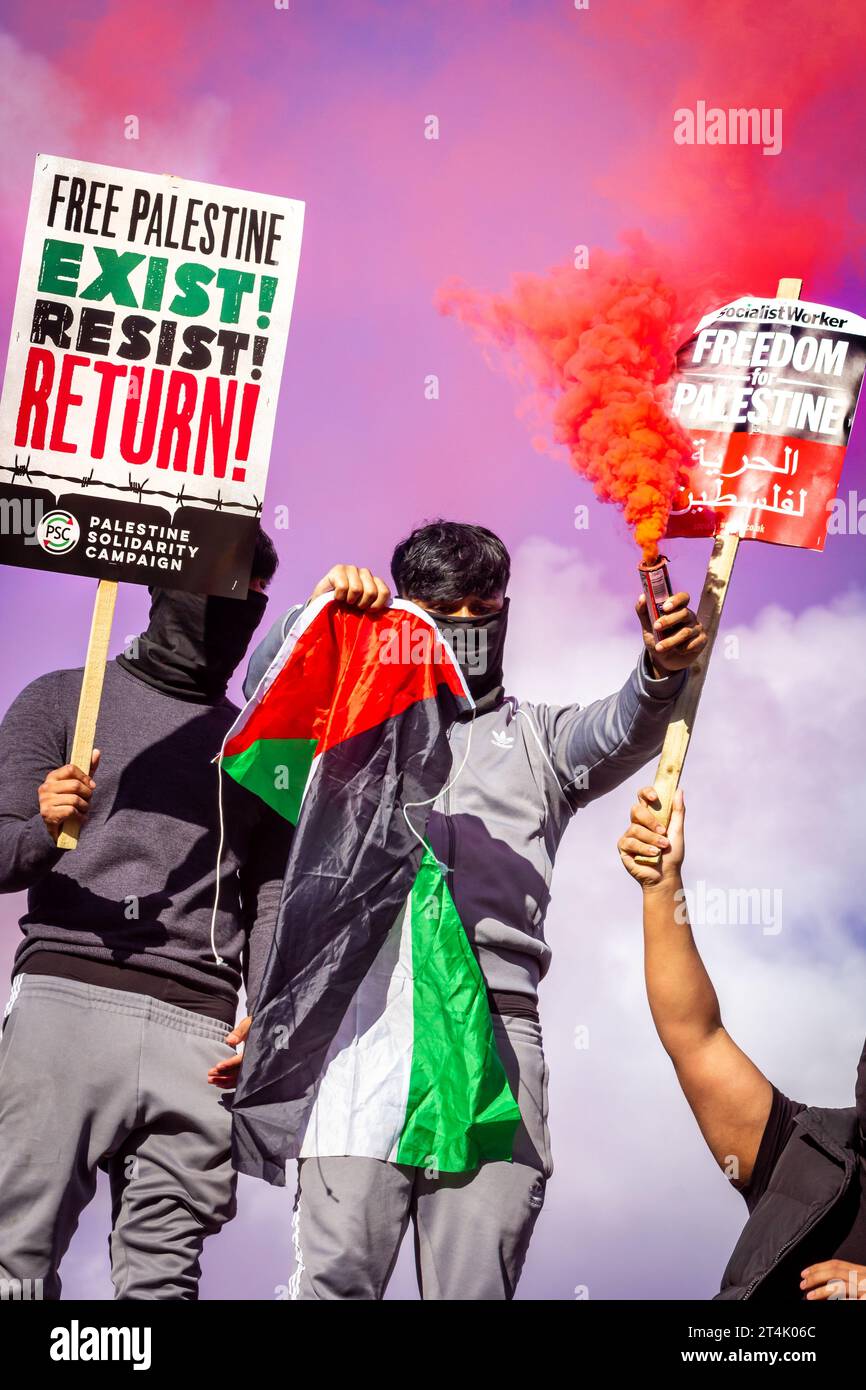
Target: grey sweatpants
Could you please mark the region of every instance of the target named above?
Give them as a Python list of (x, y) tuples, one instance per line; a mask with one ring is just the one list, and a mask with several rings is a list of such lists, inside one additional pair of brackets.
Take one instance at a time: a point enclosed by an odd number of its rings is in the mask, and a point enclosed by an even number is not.
[(552, 1168), (547, 1120), (547, 1076), (540, 1026), (531, 1020), (493, 1017), (499, 1052), (523, 1117), (515, 1139), (514, 1162), (490, 1162), (471, 1173), (434, 1175), (422, 1169), (360, 1157), (318, 1157), (301, 1160), (294, 1218), (295, 1271), (289, 1290), (301, 1300), (377, 1300), (383, 1297), (410, 1219), (414, 1228), (416, 1265), (421, 1296), (426, 1300), (507, 1300), (513, 1297)]
[(223, 1023), (142, 995), (42, 975), (18, 976), (0, 1042), (0, 1279), (41, 1281), (44, 1298), (60, 1298), (59, 1266), (83, 1210), (94, 1195), (98, 1167), (108, 1172), (112, 1196), (111, 1271), (117, 1298), (149, 1300), (196, 1299), (203, 1240), (235, 1214), (235, 1179), (230, 1160), (230, 1118), (205, 1076), (211, 1065), (234, 1052), (222, 1041), (228, 1031)]

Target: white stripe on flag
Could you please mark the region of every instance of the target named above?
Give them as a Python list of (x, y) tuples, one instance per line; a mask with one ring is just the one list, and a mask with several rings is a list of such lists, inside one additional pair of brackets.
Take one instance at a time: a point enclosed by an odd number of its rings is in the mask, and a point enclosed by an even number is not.
[(407, 903), (351, 1003), (328, 1054), (299, 1157), (351, 1155), (394, 1160), (405, 1123), (411, 1071), (414, 1035), (411, 924)]

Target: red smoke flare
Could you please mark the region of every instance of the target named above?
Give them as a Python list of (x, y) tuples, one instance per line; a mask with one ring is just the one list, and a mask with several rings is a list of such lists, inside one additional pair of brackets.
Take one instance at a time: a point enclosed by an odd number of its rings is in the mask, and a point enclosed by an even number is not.
[(594, 250), (588, 270), (558, 267), (544, 276), (516, 276), (510, 295), (483, 295), (454, 282), (439, 292), (439, 308), (470, 325), (482, 341), (502, 348), (522, 379), (534, 383), (533, 403), (551, 416), (555, 441), (567, 447), (575, 470), (590, 481), (599, 500), (618, 505), (647, 559), (656, 555), (674, 497), (683, 480), (694, 444), (667, 412), (668, 387), (676, 349), (695, 312), (689, 291), (677, 291), (639, 242), (618, 256)]
[[(617, 12), (642, 60), (631, 73), (632, 96), (645, 118), (641, 137), (619, 146), (600, 125), (595, 137), (605, 152), (605, 173), (594, 182), (594, 193), (626, 202), (629, 219), (653, 228), (653, 244), (635, 237), (621, 255), (592, 250), (586, 271), (563, 266), (544, 276), (517, 276), (509, 293), (491, 296), (452, 282), (439, 293), (439, 308), (469, 324), (483, 342), (500, 349), (530, 389), (530, 402), (552, 418), (554, 440), (568, 448), (573, 467), (591, 482), (599, 499), (619, 505), (646, 555), (657, 548), (690, 446), (682, 431), (666, 414), (667, 386), (676, 350), (703, 313), (743, 294), (773, 295), (780, 277), (803, 277), (806, 297), (833, 304), (843, 282), (860, 275), (866, 251), (860, 189), (841, 152), (839, 133), (862, 98), (859, 71), (850, 59), (866, 43), (866, 9), (844, 4), (829, 12), (808, 0), (727, 0), (663, 0), (650, 8), (636, 0), (623, 0)], [(769, 108), (783, 118), (784, 154), (770, 159), (752, 144), (675, 144), (674, 113), (699, 102), (723, 108)], [(657, 71), (674, 34), (680, 56), (674, 85), (659, 84)]]

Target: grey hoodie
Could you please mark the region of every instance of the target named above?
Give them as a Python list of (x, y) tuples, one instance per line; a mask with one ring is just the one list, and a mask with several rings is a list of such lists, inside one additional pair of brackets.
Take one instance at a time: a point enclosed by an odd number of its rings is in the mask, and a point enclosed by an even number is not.
[[(449, 731), (454, 783), (435, 801), (427, 829), (433, 853), (446, 865), (452, 897), (491, 991), (517, 993), (533, 998), (552, 958), (544, 933), (554, 861), (564, 832), (575, 812), (629, 778), (660, 751), (672, 704), (685, 678), (685, 673), (655, 679), (645, 652), (619, 692), (587, 706), (534, 704), (506, 696), (494, 709), (458, 720)], [(299, 604), (277, 621), (252, 656), (243, 691), (250, 698), (301, 608)]]

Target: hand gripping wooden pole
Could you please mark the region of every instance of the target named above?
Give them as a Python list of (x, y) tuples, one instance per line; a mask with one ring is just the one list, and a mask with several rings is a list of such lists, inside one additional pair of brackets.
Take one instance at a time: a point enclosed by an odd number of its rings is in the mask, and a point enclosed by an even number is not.
[[(97, 587), (70, 761), (86, 774), (90, 772), (96, 726), (100, 703), (118, 585), (116, 581), (100, 580)], [(65, 822), (57, 841), (58, 848), (66, 850), (76, 849), (78, 842), (80, 823), (76, 817), (70, 817)]]
[[(690, 669), (685, 683), (674, 705), (654, 781), (660, 804), (659, 818), (666, 827), (669, 823), (673, 800), (685, 761), (709, 662), (718, 630), (734, 563), (741, 538), (739, 534), (725, 534), (717, 537), (711, 556), (697, 614), (707, 634), (707, 644), (699, 659)], [(802, 280), (785, 278), (779, 281), (776, 298), (799, 299), (802, 289)], [(655, 863), (659, 855), (639, 856), (639, 862)]]

